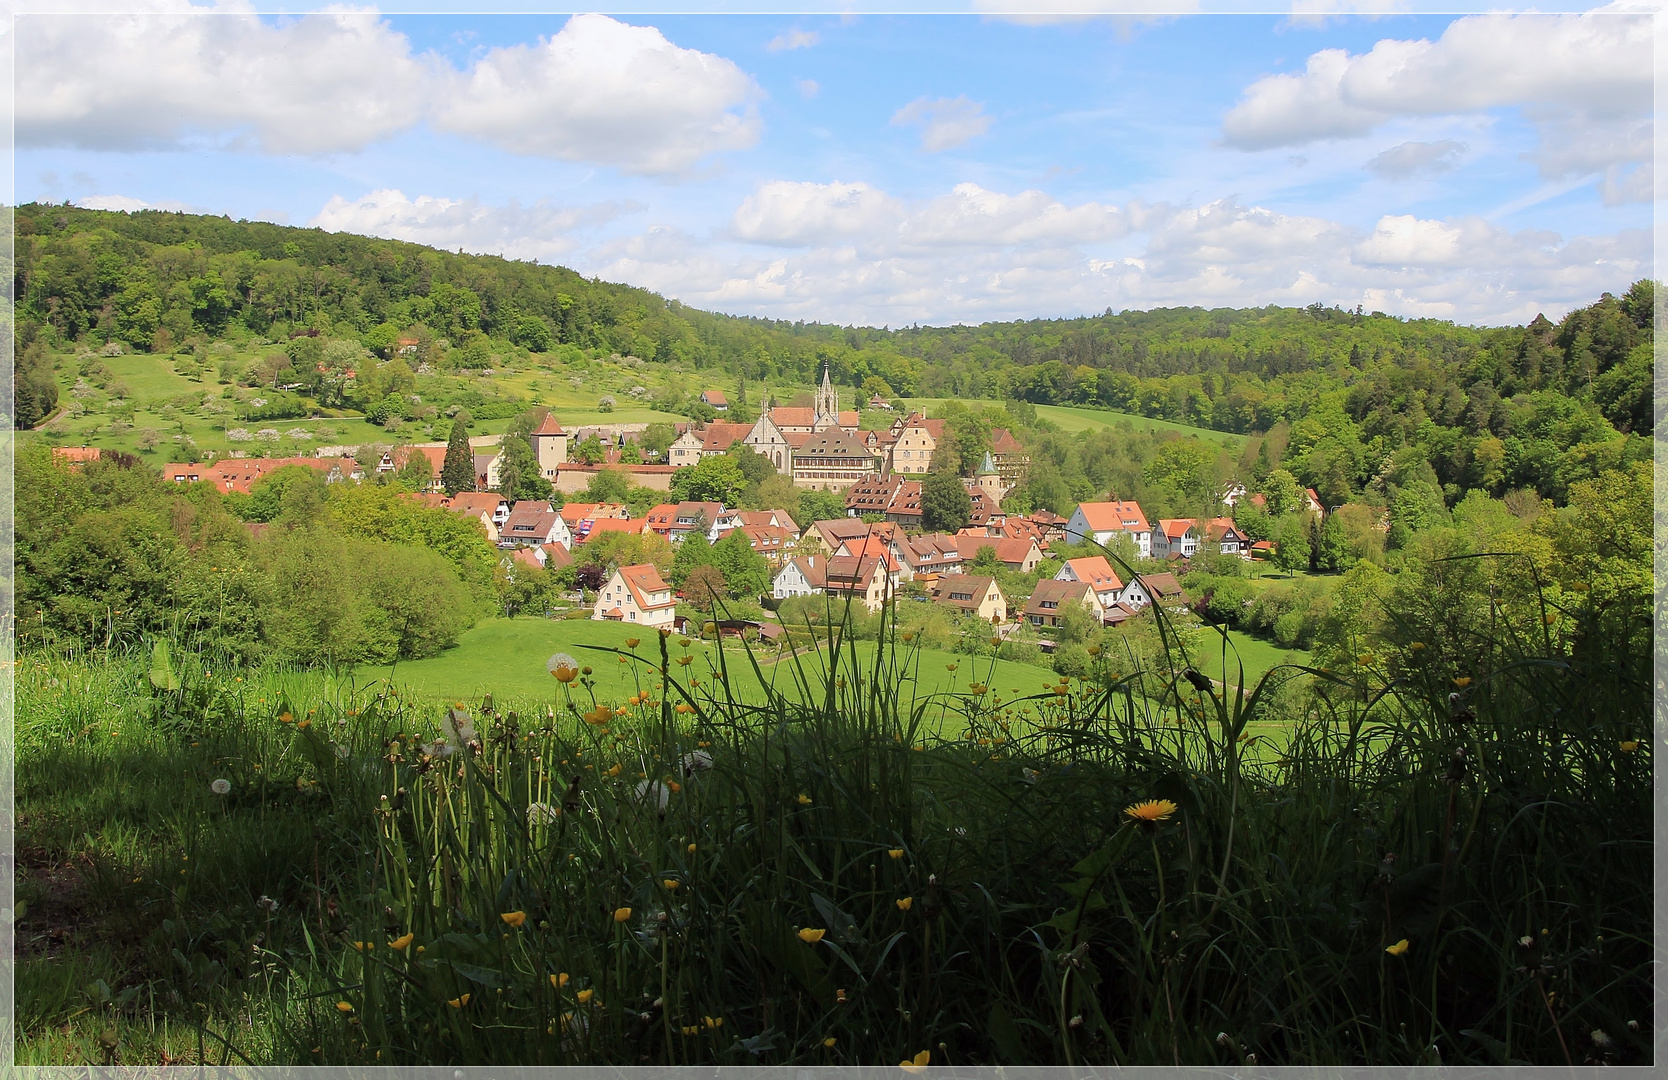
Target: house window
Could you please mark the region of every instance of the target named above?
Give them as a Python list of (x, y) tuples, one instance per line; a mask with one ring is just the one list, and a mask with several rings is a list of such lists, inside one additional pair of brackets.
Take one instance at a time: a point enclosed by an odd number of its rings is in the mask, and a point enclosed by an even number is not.
[(633, 611), (629, 613), (629, 617), (631, 621), (635, 621), (637, 616), (637, 612)]

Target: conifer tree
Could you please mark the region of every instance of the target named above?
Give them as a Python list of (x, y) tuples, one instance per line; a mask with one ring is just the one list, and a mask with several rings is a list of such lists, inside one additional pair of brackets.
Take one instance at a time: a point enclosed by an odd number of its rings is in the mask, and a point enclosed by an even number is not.
[(468, 441), (467, 429), (462, 419), (457, 419), (450, 433), (441, 473), (441, 481), (447, 497), (454, 495), (461, 491), (470, 491), (474, 489), (476, 477), (472, 450)]

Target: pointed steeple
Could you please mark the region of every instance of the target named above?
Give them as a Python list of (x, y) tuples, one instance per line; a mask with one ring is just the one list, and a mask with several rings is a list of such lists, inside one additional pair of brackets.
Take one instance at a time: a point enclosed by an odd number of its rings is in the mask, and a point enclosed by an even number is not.
[(838, 424), (838, 396), (832, 385), (831, 378), (830, 363), (825, 360), (821, 386), (815, 398), (814, 418), (813, 427), (818, 430)]
[(999, 471), (996, 467), (991, 453), (988, 449), (984, 455), (983, 461), (976, 474), (980, 476), (989, 475), (999, 475)]

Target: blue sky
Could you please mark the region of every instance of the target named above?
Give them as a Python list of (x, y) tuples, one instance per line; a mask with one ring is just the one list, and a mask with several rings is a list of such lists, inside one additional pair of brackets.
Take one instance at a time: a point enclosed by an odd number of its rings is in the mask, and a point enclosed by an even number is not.
[(19, 18), (15, 197), (113, 208), (178, 207), (562, 263), (720, 311), (874, 325), (1066, 316), (1126, 308), (1326, 303), (1495, 324), (1559, 313), (1652, 272), (1650, 21), (1612, 9), (1586, 14), (1294, 18), (1264, 14), (1052, 19), (973, 15), (422, 15), (361, 12), (275, 18), (229, 7), (208, 15), (180, 4), (162, 14)]

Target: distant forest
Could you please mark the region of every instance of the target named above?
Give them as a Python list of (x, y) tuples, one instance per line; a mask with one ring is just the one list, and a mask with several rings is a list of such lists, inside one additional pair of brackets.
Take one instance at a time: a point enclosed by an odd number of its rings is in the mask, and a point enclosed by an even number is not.
[(853, 389), (876, 377), (894, 394), (1101, 407), (1228, 432), (1258, 433), (1259, 472), (1279, 462), (1322, 492), (1359, 490), (1412, 456), (1427, 462), (1451, 497), (1474, 487), (1496, 494), (1523, 486), (1558, 499), (1573, 482), (1646, 457), (1654, 418), (1651, 351), (1654, 286), (1644, 280), (1553, 322), (1539, 316), (1526, 327), (1484, 328), (1332, 308), (1171, 309), (967, 326), (876, 329), (729, 316), (701, 311), (637, 288), (588, 279), (566, 268), (440, 251), (409, 243), (207, 216), (145, 211), (127, 214), (30, 203), (16, 210), (17, 425), (36, 424), (57, 399), (44, 345), (119, 341), (136, 350), (167, 351), (188, 341), (251, 335), (281, 339), (302, 330), (357, 338), (382, 355), (415, 328), (458, 350), (483, 341), (543, 352), (564, 345), (710, 369), (740, 383), (808, 383), (826, 360), (839, 383)]

